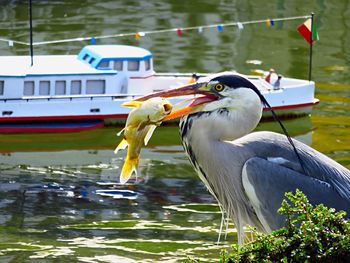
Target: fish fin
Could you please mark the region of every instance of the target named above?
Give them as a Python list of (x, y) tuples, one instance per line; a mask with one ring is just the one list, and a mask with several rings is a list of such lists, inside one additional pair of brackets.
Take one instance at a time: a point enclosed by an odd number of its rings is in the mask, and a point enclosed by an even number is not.
[(144, 145), (146, 146), (148, 143), (153, 134), (153, 133), (157, 126), (155, 125), (150, 125), (150, 126), (149, 130), (148, 130), (146, 135), (144, 139)]
[(121, 105), (121, 106), (131, 108), (137, 108), (141, 106), (143, 102), (139, 101), (137, 101), (133, 100), (133, 101), (126, 102)]
[(121, 184), (125, 184), (128, 181), (132, 174), (134, 172), (137, 177), (137, 169), (139, 162), (139, 157), (131, 159), (130, 159), (127, 157), (124, 163), (120, 176), (120, 182)]
[(123, 139), (119, 144), (114, 151), (115, 154), (117, 154), (119, 150), (122, 150), (127, 148), (128, 144), (127, 140)]
[(144, 121), (140, 123), (137, 128), (137, 131), (140, 131), (146, 127), (149, 123), (148, 121)]

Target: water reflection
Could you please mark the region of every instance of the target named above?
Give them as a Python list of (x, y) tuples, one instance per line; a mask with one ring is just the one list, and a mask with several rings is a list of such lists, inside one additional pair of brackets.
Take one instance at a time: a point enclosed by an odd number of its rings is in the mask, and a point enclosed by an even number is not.
[[(0, 135), (0, 262), (20, 262), (31, 261), (50, 262), (54, 261), (67, 262), (150, 262), (194, 259), (217, 262), (220, 247), (215, 245), (220, 222), (220, 215), (213, 200), (195, 174), (182, 150), (176, 127), (162, 127), (156, 131), (148, 148), (143, 151), (139, 178), (124, 186), (117, 184), (123, 155), (115, 156), (112, 151), (118, 144), (115, 127), (75, 134), (56, 134)], [(312, 10), (316, 13), (320, 40), (314, 47), (313, 77), (317, 82), (316, 94), (321, 102), (313, 111), (312, 116), (284, 122), (292, 136), (301, 140), (350, 168), (349, 145), (349, 87), (350, 79), (347, 71), (349, 63), (349, 32), (348, 19), (349, 1), (326, 2), (322, 1), (227, 1), (161, 1), (96, 1), (77, 1), (33, 1), (34, 40), (38, 41), (129, 32), (220, 23), (230, 21), (242, 21), (278, 17), (297, 16), (307, 14)], [(98, 44), (132, 44), (146, 48), (153, 52), (155, 60), (155, 69), (160, 72), (214, 72), (234, 69), (245, 74), (275, 68), (281, 75), (306, 79), (308, 68), (308, 46), (295, 30), (301, 20), (277, 24), (273, 29), (258, 25), (246, 26), (243, 31), (231, 28), (219, 33), (214, 30), (205, 30), (204, 34), (189, 33), (180, 38), (175, 34), (163, 34), (145, 37), (137, 41), (132, 38), (100, 40)], [(0, 10), (0, 35), (5, 38), (27, 41), (27, 3), (22, 1), (5, 1)], [(76, 54), (88, 41), (34, 47), (34, 54)], [(0, 42), (0, 55), (28, 55), (27, 47), (16, 45), (9, 47), (7, 42)], [(258, 130), (281, 131), (277, 124), (272, 122), (259, 125)], [(236, 237), (234, 233), (229, 233), (228, 242), (234, 242)]]
[[(33, 259), (78, 257), (83, 262), (112, 259), (143, 260), (146, 254), (148, 260), (184, 259), (188, 257), (201, 258), (217, 258), (218, 248), (215, 243), (218, 236), (221, 214), (213, 199), (199, 180), (189, 163), (178, 140), (178, 131), (176, 126), (165, 126), (157, 130), (148, 147), (142, 151), (139, 178), (132, 178), (127, 185), (119, 185), (118, 176), (123, 163), (123, 154), (116, 156), (112, 152), (118, 142), (115, 134), (118, 128), (112, 127), (65, 136), (58, 134), (45, 134), (41, 136), (21, 134), (15, 135), (0, 135), (0, 141), (11, 141), (11, 144), (5, 145), (0, 156), (1, 175), (0, 180), (0, 205), (2, 209), (0, 231), (8, 234), (0, 236), (0, 242), (4, 245), (0, 252), (16, 260), (16, 256), (9, 249), (10, 245)], [(299, 121), (291, 120), (284, 122), (292, 135), (302, 138), (308, 142), (311, 138), (311, 126), (310, 117), (305, 117)], [(280, 130), (274, 123), (262, 123), (257, 129)], [(236, 232), (232, 225), (226, 242), (236, 241)], [(48, 144), (43, 142), (59, 140), (61, 144)], [(58, 145), (69, 150), (57, 150)], [(34, 238), (35, 245), (29, 241)], [(105, 254), (106, 248), (111, 254)]]

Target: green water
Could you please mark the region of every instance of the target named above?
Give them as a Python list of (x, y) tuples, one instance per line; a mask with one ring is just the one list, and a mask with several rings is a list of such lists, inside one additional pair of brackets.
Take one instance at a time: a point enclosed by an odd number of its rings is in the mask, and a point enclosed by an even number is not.
[[(125, 186), (115, 185), (123, 160), (124, 154), (113, 155), (113, 151), (118, 143), (117, 133), (119, 128), (109, 127), (88, 132), (65, 134), (38, 134), (0, 135), (0, 262), (130, 262), (185, 261), (191, 259), (198, 259), (205, 262), (217, 261), (221, 249), (236, 241), (234, 226), (230, 225), (226, 241), (216, 246), (221, 217), (215, 202), (195, 174), (183, 152), (175, 125), (158, 128), (148, 147), (142, 151), (139, 177)], [(317, 83), (316, 95), (322, 102), (314, 108), (311, 116), (290, 120), (284, 122), (292, 135), (350, 168), (350, 78), (349, 74), (350, 56), (349, 46), (350, 34), (348, 18), (350, 14), (350, 1), (262, 1), (54, 1), (33, 1), (34, 41), (41, 41), (142, 31), (279, 17), (306, 15), (315, 11), (320, 40), (314, 47), (313, 78)], [(138, 42), (132, 37), (98, 40), (98, 43), (117, 43), (138, 45), (153, 51), (156, 72), (212, 72), (233, 69), (246, 74), (267, 70), (272, 67), (285, 76), (308, 78), (308, 46), (295, 30), (302, 20), (277, 23), (274, 28), (268, 28), (263, 24), (245, 26), (242, 32), (234, 28), (224, 28), (223, 32), (217, 32), (215, 28), (206, 30), (201, 34), (186, 31), (180, 39), (175, 32), (142, 37)], [(28, 41), (26, 1), (0, 1), (0, 38)], [(39, 46), (34, 48), (34, 54), (75, 54), (89, 41)], [(20, 55), (28, 53), (27, 47), (0, 42), (0, 55)], [(280, 131), (275, 123), (265, 122), (256, 129)]]

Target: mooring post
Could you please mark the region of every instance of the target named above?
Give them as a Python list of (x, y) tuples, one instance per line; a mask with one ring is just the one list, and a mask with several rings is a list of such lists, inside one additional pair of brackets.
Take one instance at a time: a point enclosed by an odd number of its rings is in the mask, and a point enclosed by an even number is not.
[(312, 61), (313, 45), (313, 39), (314, 41), (313, 37), (314, 21), (314, 14), (312, 11), (311, 16), (311, 24), (310, 37), (310, 41), (309, 58), (309, 78), (308, 76), (309, 81), (311, 81), (312, 75)]
[(28, 5), (29, 5), (28, 9), (29, 15), (29, 27), (30, 33), (29, 31), (30, 35), (30, 52), (31, 62), (31, 66), (33, 66), (33, 36), (32, 19), (32, 0), (29, 0)]

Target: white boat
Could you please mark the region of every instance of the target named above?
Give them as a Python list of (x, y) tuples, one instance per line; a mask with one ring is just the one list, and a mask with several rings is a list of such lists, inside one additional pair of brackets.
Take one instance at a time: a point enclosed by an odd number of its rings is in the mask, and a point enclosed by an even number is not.
[[(140, 47), (121, 45), (90, 45), (83, 48), (78, 55), (35, 55), (32, 67), (29, 56), (0, 56), (0, 132), (30, 132), (71, 131), (94, 128), (103, 125), (100, 123), (121, 122), (127, 117), (129, 109), (121, 106), (122, 103), (153, 92), (174, 88), (187, 83), (191, 78), (193, 74), (169, 73), (156, 73), (153, 68), (153, 57), (151, 52)], [(314, 97), (315, 85), (313, 81), (302, 80), (282, 77), (279, 87), (273, 86), (261, 77), (247, 76), (256, 85), (279, 116), (286, 115), (303, 115), (311, 113), (311, 107), (320, 102)], [(198, 78), (209, 74), (197, 74)], [(92, 121), (91, 125), (86, 124), (87, 121)], [(62, 130), (59, 124), (64, 124)], [(172, 103), (177, 103), (176, 98)]]

